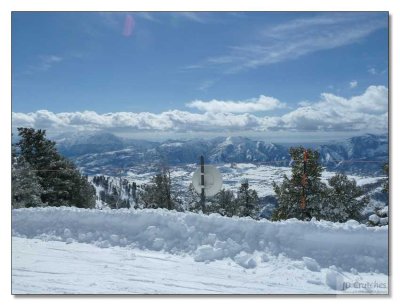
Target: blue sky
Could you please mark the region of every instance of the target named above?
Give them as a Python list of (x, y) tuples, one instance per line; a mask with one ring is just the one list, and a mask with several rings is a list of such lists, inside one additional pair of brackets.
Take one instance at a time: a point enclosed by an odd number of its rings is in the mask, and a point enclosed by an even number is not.
[[(12, 101), (14, 125), (28, 125), (61, 131), (70, 129), (85, 130), (109, 129), (127, 133), (162, 131), (174, 133), (224, 131), (235, 132), (296, 131), (326, 133), (344, 132), (355, 133), (368, 129), (380, 132), (386, 130), (388, 73), (388, 42), (387, 13), (225, 13), (147, 13), (143, 12), (119, 13), (32, 13), (14, 12), (12, 16)], [(368, 124), (371, 120), (379, 123)]]

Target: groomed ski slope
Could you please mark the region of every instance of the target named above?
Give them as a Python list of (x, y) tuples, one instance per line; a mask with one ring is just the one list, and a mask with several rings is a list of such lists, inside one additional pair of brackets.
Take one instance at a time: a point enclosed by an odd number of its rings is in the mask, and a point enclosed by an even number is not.
[(53, 208), (13, 209), (13, 293), (243, 293), (388, 293), (388, 227), (368, 227), (352, 221), (343, 224), (320, 221), (302, 222), (294, 219), (282, 222), (257, 221), (245, 218), (227, 218), (216, 215), (209, 216), (160, 210), (89, 210), (73, 208)]

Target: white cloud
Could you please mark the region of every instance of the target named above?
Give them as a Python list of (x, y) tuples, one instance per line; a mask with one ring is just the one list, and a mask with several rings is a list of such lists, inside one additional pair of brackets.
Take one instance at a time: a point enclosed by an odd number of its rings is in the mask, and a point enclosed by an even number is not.
[(309, 101), (302, 101), (298, 102), (299, 107), (300, 106), (304, 106), (302, 107), (306, 106), (310, 106), (312, 103)]
[(285, 128), (295, 130), (333, 130), (337, 131), (346, 130), (387, 130), (388, 94), (387, 88), (383, 86), (370, 86), (362, 95), (353, 97), (348, 99), (328, 93), (322, 93), (320, 101), (310, 105), (302, 107), (282, 116)]
[(195, 108), (201, 111), (216, 113), (224, 112), (237, 113), (244, 113), (266, 111), (272, 110), (277, 108), (281, 108), (285, 107), (285, 104), (274, 98), (261, 95), (257, 98), (251, 99), (243, 101), (233, 101), (213, 100), (206, 102), (200, 100), (196, 100), (191, 102), (185, 105), (191, 108)]
[(29, 75), (34, 73), (36, 72), (47, 71), (51, 68), (56, 64), (59, 63), (64, 60), (64, 58), (60, 56), (52, 54), (53, 55), (40, 55), (36, 61), (36, 62), (28, 66), (24, 73)]
[(123, 23), (124, 14), (123, 14), (119, 12), (99, 12), (98, 15), (99, 16), (102, 23), (107, 27), (114, 29), (120, 29)]
[(159, 22), (160, 21), (156, 18), (154, 13), (150, 12), (136, 12), (135, 15), (136, 16), (140, 17), (149, 21), (155, 22)]
[(371, 75), (376, 75), (377, 73), (376, 69), (372, 67), (373, 68), (369, 68), (368, 71)]
[(349, 84), (350, 88), (354, 88), (358, 86), (358, 83), (355, 79), (353, 82), (352, 80)]
[(202, 82), (198, 88), (198, 90), (205, 91), (214, 85), (214, 84), (218, 81), (214, 79), (212, 80), (206, 80)]
[(283, 24), (279, 24), (274, 26), (267, 26), (256, 31), (257, 36), (252, 39), (248, 39), (246, 44), (238, 45), (231, 47), (227, 53), (219, 56), (215, 56), (207, 58), (203, 62), (188, 66), (192, 69), (212, 66), (219, 67), (226, 73), (235, 73), (243, 70), (255, 68), (297, 58), (318, 51), (331, 49), (355, 43), (375, 31), (386, 26), (388, 22), (381, 16), (370, 13), (327, 13), (308, 18), (295, 19)]
[(205, 13), (189, 12), (178, 12), (174, 14), (174, 15), (178, 17), (182, 17), (191, 21), (202, 23), (204, 23), (206, 22)]
[[(91, 131), (95, 130), (122, 131), (131, 133), (147, 131), (154, 132), (212, 132), (235, 131), (358, 131), (388, 131), (388, 89), (383, 86), (369, 86), (363, 94), (349, 98), (345, 98), (329, 93), (322, 93), (320, 101), (303, 103), (296, 109), (281, 116), (257, 116), (248, 112), (277, 106), (281, 103), (276, 99), (269, 97), (261, 96), (257, 99), (236, 102), (214, 100), (207, 102), (200, 101), (192, 106), (206, 111), (200, 114), (177, 110), (171, 110), (157, 114), (145, 112), (138, 113), (122, 112), (99, 114), (93, 111), (54, 113), (46, 110), (42, 110), (30, 113), (12, 113), (13, 130), (20, 126), (46, 129), (52, 133), (57, 133), (73, 131)], [(247, 109), (247, 113), (233, 113), (242, 112)]]

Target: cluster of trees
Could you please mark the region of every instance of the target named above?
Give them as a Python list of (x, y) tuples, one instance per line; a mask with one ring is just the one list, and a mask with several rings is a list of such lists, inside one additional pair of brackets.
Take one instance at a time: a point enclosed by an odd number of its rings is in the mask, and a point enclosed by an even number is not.
[(230, 217), (234, 216), (258, 218), (260, 210), (259, 199), (256, 191), (251, 189), (247, 180), (242, 183), (236, 194), (230, 190), (223, 189), (216, 195), (212, 198), (207, 199), (204, 210), (202, 207), (199, 193), (198, 195), (191, 183), (187, 191), (182, 193), (176, 185), (172, 184), (170, 170), (165, 167), (159, 173), (153, 177), (150, 183), (141, 185), (138, 191), (138, 207), (145, 208), (164, 208), (170, 210), (200, 212), (207, 214), (216, 213)]
[[(241, 184), (236, 193), (236, 194), (231, 190), (223, 189), (212, 198), (207, 201), (206, 204), (204, 213), (210, 214), (213, 213), (217, 213), (223, 216), (234, 217), (232, 216), (245, 217), (250, 217), (255, 219), (259, 219), (260, 207), (260, 201), (257, 192), (249, 186), (248, 180), (244, 180)], [(189, 210), (194, 211), (198, 211), (202, 209), (197, 194), (194, 194), (193, 201), (190, 203)], [(190, 186), (190, 189), (194, 190), (193, 186)]]
[[(281, 184), (273, 182), (273, 185), (278, 204), (271, 217), (273, 221), (295, 218), (302, 220), (320, 219), (336, 222), (344, 222), (351, 219), (362, 221), (363, 217), (362, 212), (370, 200), (363, 189), (359, 187), (354, 179), (349, 179), (344, 173), (339, 173), (329, 178), (327, 184), (321, 180), (323, 169), (319, 162), (319, 152), (301, 147), (294, 147), (289, 150), (292, 160), (292, 173), (290, 178), (285, 175)], [(223, 189), (213, 198), (207, 199), (205, 209), (201, 207), (200, 197), (191, 184), (187, 193), (182, 195), (172, 183), (169, 169), (164, 168), (160, 173), (154, 176), (150, 184), (142, 185), (138, 193), (138, 202), (142, 208), (163, 208), (180, 211), (187, 210), (209, 214), (216, 213), (230, 217), (236, 216), (243, 217), (248, 216), (258, 220), (260, 213), (260, 202), (256, 191), (251, 189), (247, 180), (243, 182), (236, 193), (231, 190)], [(388, 185), (387, 180), (383, 189), (387, 191)]]
[(176, 187), (176, 186), (172, 184), (171, 173), (168, 167), (162, 167), (161, 171), (152, 178), (150, 183), (141, 185), (138, 194), (138, 206), (144, 208), (164, 208), (170, 210), (182, 210), (182, 201), (179, 197), (179, 192)]
[(92, 182), (94, 185), (101, 188), (99, 192), (98, 199), (103, 202), (108, 204), (110, 208), (114, 209), (123, 208), (131, 208), (137, 201), (136, 197), (136, 193), (137, 187), (135, 182), (130, 183), (127, 179), (123, 178), (119, 178), (116, 185), (111, 177), (106, 177), (103, 175), (93, 176)]
[[(137, 188), (136, 184), (120, 177), (117, 181), (104, 176), (94, 176), (91, 185), (86, 176), (82, 175), (73, 163), (58, 153), (54, 142), (47, 139), (45, 131), (28, 128), (18, 128), (19, 141), (12, 146), (12, 208), (47, 206), (73, 206), (85, 208), (95, 208), (96, 194), (93, 185), (101, 187), (98, 198), (113, 208), (161, 208), (180, 211), (187, 210), (209, 214), (216, 213), (229, 217), (233, 216), (259, 218), (260, 212), (260, 202), (256, 191), (250, 188), (248, 180), (244, 181), (236, 192), (224, 189), (211, 199), (207, 199), (206, 206), (202, 208), (199, 196), (191, 185), (185, 194), (171, 181), (171, 171), (164, 166), (159, 173), (153, 177), (150, 183), (144, 184)], [(319, 162), (319, 152), (301, 147), (296, 147), (289, 150), (292, 161), (292, 177), (284, 176), (282, 183), (273, 183), (277, 201), (277, 206), (272, 215), (271, 220), (295, 218), (303, 220), (322, 219), (337, 222), (344, 222), (350, 219), (361, 221), (362, 211), (369, 201), (363, 189), (357, 185), (355, 179), (350, 179), (344, 174), (337, 174), (329, 178), (327, 185), (321, 179), (323, 169)], [(382, 190), (387, 193), (389, 188), (388, 179), (386, 179)], [(388, 177), (389, 167), (386, 163), (383, 170)]]
[(272, 216), (272, 220), (279, 220), (293, 218), (304, 220), (309, 220), (313, 218), (337, 222), (344, 222), (350, 219), (358, 220), (362, 219), (362, 209), (366, 206), (369, 201), (369, 197), (364, 195), (363, 189), (357, 185), (354, 179), (350, 180), (345, 174), (337, 174), (329, 179), (327, 185), (321, 181), (322, 168), (318, 161), (319, 157), (319, 153), (310, 149), (306, 149), (302, 147), (290, 148), (290, 154), (293, 161), (292, 168), (292, 175), (289, 179), (285, 174), (282, 184), (274, 183), (274, 189), (278, 201), (278, 205)]
[(88, 182), (87, 177), (83, 176), (72, 162), (60, 155), (57, 150), (54, 142), (47, 139), (45, 130), (37, 130), (30, 128), (18, 128), (18, 133), (20, 140), (12, 146), (12, 208), (47, 206), (74, 206), (84, 208), (95, 208), (95, 191), (93, 186)]

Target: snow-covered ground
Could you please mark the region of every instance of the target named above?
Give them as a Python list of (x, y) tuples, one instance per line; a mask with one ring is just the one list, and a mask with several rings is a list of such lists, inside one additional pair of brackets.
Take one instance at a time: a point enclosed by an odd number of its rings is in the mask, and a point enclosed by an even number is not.
[(190, 213), (181, 213), (162, 210), (88, 210), (72, 208), (38, 208), (13, 210), (13, 293), (218, 293), (235, 293), (239, 294), (260, 293), (327, 293), (336, 294), (359, 293), (371, 293), (388, 294), (388, 227), (370, 228), (353, 221), (342, 224), (327, 222), (290, 220), (282, 222), (257, 221), (245, 218), (228, 218), (215, 215), (207, 216)]
[[(244, 179), (248, 180), (251, 188), (256, 190), (259, 196), (262, 197), (269, 195), (274, 195), (272, 184), (274, 181), (278, 183), (282, 182), (284, 175), (291, 176), (291, 167), (279, 167), (267, 165), (248, 163), (238, 163), (236, 164), (219, 164), (215, 165), (221, 173), (223, 180), (223, 188), (235, 191), (239, 188), (241, 183)], [(187, 189), (191, 181), (194, 172), (199, 165), (194, 164), (188, 164), (186, 165), (170, 167), (172, 180), (176, 184), (181, 185), (183, 189)], [(157, 173), (156, 168), (151, 171), (144, 171), (143, 167), (132, 168), (127, 173), (127, 179), (135, 182), (139, 185), (150, 182), (151, 178)], [(359, 186), (379, 181), (383, 177), (375, 176), (376, 177), (367, 176), (349, 175), (349, 179), (355, 179)], [(337, 173), (323, 170), (322, 177), (322, 181), (326, 183), (328, 179)]]
[[(323, 268), (319, 271), (312, 271), (306, 268), (305, 261), (291, 259), (283, 255), (277, 256), (257, 254), (257, 267), (253, 269), (245, 269), (230, 258), (209, 262), (195, 262), (192, 257), (185, 255), (177, 255), (160, 252), (122, 247), (100, 248), (90, 244), (74, 242), (68, 244), (58, 241), (47, 241), (13, 237), (13, 274), (12, 289), (14, 294), (34, 293), (39, 294), (83, 294), (100, 294), (104, 293), (123, 294), (143, 293), (150, 294), (303, 294), (379, 293), (387, 293), (387, 275), (372, 273), (360, 273), (338, 272), (332, 269)], [(329, 285), (336, 286), (339, 279), (339, 286), (352, 286), (344, 291), (335, 291)], [(371, 288), (353, 288), (370, 284)]]

